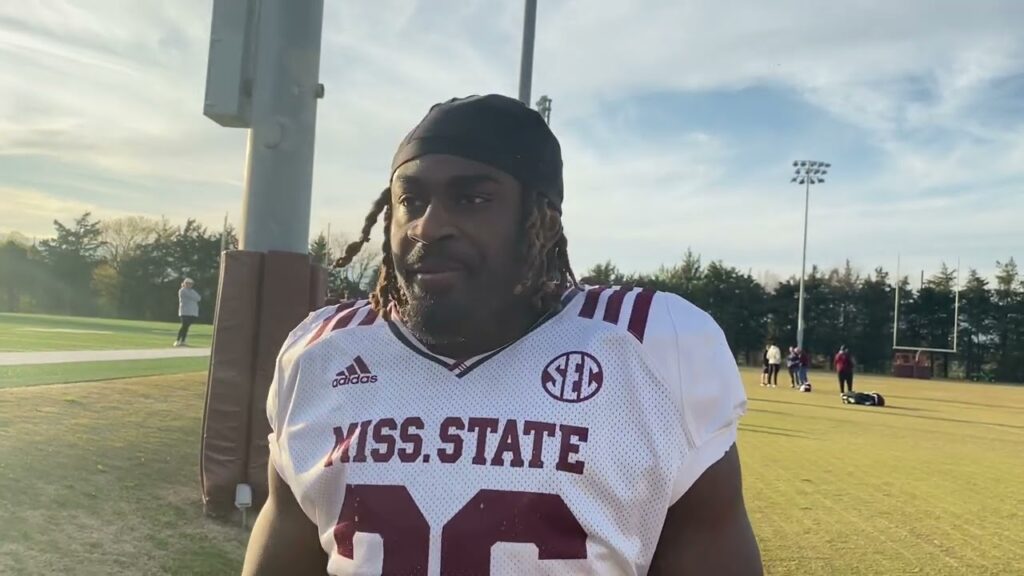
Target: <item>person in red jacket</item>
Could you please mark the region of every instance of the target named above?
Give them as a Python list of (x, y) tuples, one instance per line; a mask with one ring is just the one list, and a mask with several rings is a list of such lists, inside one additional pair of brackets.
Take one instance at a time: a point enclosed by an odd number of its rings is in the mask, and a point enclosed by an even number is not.
[(846, 392), (853, 392), (853, 378), (854, 362), (845, 344), (839, 350), (834, 359), (834, 364), (838, 377), (841, 395)]

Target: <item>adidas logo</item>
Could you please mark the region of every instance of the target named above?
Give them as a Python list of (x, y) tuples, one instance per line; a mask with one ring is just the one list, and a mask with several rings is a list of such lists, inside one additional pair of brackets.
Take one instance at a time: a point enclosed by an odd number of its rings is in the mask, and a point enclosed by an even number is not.
[(358, 384), (373, 383), (377, 382), (378, 377), (372, 373), (370, 369), (365, 362), (360, 356), (356, 356), (351, 364), (342, 371), (336, 374), (336, 377), (332, 381), (332, 387), (336, 388), (342, 386), (350, 384)]

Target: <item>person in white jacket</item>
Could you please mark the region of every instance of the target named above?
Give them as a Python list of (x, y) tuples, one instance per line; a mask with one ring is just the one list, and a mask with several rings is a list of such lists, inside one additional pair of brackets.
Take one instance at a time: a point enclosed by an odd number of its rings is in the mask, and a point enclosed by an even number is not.
[(781, 351), (777, 345), (773, 342), (771, 342), (766, 353), (769, 366), (769, 376), (768, 383), (773, 387), (777, 387), (778, 376), (782, 360), (782, 356)]
[(177, 338), (174, 344), (174, 347), (185, 346), (188, 333), (190, 327), (197, 319), (199, 312), (199, 304), (201, 297), (196, 290), (193, 289), (194, 281), (190, 278), (185, 278), (178, 293), (179, 303), (179, 315), (181, 323)]

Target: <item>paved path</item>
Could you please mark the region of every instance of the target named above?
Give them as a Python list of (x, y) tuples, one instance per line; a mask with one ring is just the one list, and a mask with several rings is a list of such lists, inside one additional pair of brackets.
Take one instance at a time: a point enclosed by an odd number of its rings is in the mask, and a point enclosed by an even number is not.
[(176, 348), (117, 350), (65, 351), (25, 352), (0, 352), (0, 366), (51, 364), (59, 363), (105, 361), (198, 357), (209, 356), (210, 352), (208, 348), (187, 348)]

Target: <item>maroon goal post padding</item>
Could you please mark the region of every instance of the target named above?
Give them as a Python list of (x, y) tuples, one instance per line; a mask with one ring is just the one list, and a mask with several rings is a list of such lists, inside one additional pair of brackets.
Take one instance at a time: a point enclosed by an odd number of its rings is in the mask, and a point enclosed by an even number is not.
[(253, 490), (253, 507), (259, 507), (265, 501), (267, 490), (267, 436), (269, 429), (265, 409), (266, 396), (272, 379), (277, 355), (287, 335), (310, 311), (323, 306), (326, 295), (327, 270), (311, 263), (308, 255), (282, 252), (262, 253), (236, 250), (225, 252), (222, 259), (213, 344), (202, 430), (200, 468), (202, 496), (206, 513), (215, 516), (227, 516), (233, 513), (236, 484), (249, 484)]

